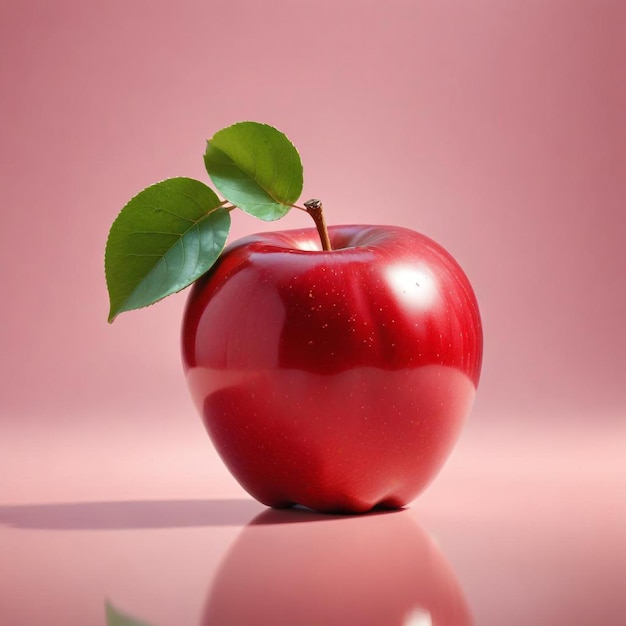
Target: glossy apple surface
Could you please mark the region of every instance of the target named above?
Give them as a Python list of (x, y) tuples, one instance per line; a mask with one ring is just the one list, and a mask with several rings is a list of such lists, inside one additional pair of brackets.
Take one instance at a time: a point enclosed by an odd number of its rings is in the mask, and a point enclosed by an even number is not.
[(400, 507), (411, 501), (430, 482), (445, 461), (470, 410), (479, 378), (482, 355), (482, 331), (477, 303), (469, 281), (455, 260), (431, 239), (408, 229), (378, 226), (340, 226), (329, 228), (333, 251), (321, 251), (316, 229), (257, 234), (232, 243), (211, 271), (195, 283), (187, 301), (182, 330), (183, 362), (190, 391), (218, 452), (237, 480), (254, 498), (274, 508), (299, 504), (321, 511), (363, 512), (375, 507)]

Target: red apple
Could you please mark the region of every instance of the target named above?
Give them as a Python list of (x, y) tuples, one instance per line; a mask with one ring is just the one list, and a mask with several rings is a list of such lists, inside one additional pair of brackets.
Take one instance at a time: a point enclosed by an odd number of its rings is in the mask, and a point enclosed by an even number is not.
[(433, 478), (446, 459), (471, 408), (479, 378), (482, 355), (482, 331), (477, 303), (468, 279), (453, 258), (433, 240), (408, 229), (385, 226), (341, 226), (329, 228), (333, 250), (322, 252), (316, 229), (263, 233), (231, 243), (215, 266), (193, 286), (185, 311), (182, 333), (182, 353), (188, 386), (217, 450), (236, 479), (254, 498), (274, 508), (299, 504), (320, 511), (366, 512), (374, 507), (401, 507), (415, 498)]

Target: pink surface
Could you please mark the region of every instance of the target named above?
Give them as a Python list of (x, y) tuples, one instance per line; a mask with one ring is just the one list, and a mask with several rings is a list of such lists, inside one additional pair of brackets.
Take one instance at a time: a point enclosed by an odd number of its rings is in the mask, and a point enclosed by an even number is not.
[[(457, 606), (457, 619), (434, 621), (438, 626), (462, 625), (466, 605), (477, 626), (557, 626), (569, 624), (622, 625), (626, 620), (622, 577), (626, 554), (626, 502), (623, 496), (626, 479), (626, 428), (565, 430), (536, 425), (525, 429), (469, 427), (436, 483), (408, 509), (398, 514), (320, 520), (305, 514), (290, 521), (249, 499), (210, 450), (199, 424), (148, 433), (136, 424), (96, 429), (68, 429), (60, 436), (47, 426), (30, 436), (13, 428), (0, 442), (3, 465), (3, 501), (0, 507), (0, 612), (4, 624), (104, 625), (104, 600), (160, 626), (188, 626), (206, 623), (206, 614), (241, 617), (235, 624), (341, 623), (332, 620), (343, 614), (346, 623), (367, 624), (371, 615), (388, 616), (375, 623), (401, 626), (404, 614), (436, 616)], [(308, 616), (318, 619), (310, 622), (290, 618)]]
[[(626, 339), (625, 109), (626, 5), (618, 0), (476, 1), (325, 1), (105, 2), (5, 0), (0, 8), (0, 175), (3, 203), (0, 213), (0, 276), (4, 292), (0, 329), (0, 624), (103, 624), (103, 597), (158, 624), (197, 624), (223, 558), (242, 527), (263, 509), (248, 501), (215, 456), (186, 391), (178, 351), (184, 293), (148, 310), (126, 314), (109, 327), (102, 255), (107, 231), (119, 208), (144, 185), (177, 174), (206, 179), (201, 161), (206, 136), (243, 118), (269, 122), (288, 134), (300, 150), (305, 168), (305, 194), (323, 198), (329, 223), (391, 223), (419, 230), (445, 246), (465, 269), (477, 293), (485, 328), (484, 368), (473, 416), (448, 466), (412, 510), (421, 528), (435, 534), (479, 624), (622, 624), (626, 619), (616, 577), (625, 565), (624, 359)], [(238, 214), (233, 237), (267, 229), (267, 225)], [(274, 228), (309, 226), (304, 215), (290, 215)]]

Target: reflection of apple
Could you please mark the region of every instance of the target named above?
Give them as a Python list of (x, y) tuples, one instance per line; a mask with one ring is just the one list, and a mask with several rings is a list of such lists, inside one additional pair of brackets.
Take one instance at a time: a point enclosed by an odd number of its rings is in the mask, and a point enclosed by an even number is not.
[(381, 513), (362, 517), (330, 517), (302, 511), (265, 511), (244, 529), (223, 561), (209, 594), (202, 622), (202, 626), (275, 626), (305, 624), (331, 626), (467, 626), (472, 623), (468, 608), (454, 574), (429, 536), (418, 524), (410, 510)]
[(193, 286), (183, 321), (182, 350), (188, 384), (215, 446), (230, 470), (248, 492), (266, 505), (284, 507), (296, 503), (321, 511), (364, 512), (376, 506), (399, 507), (409, 502), (429, 483), (444, 462), (471, 407), (479, 377), (482, 354), (482, 334), (477, 302), (467, 278), (453, 258), (432, 240), (410, 230), (392, 227), (346, 226), (330, 228), (333, 251), (321, 251), (316, 230), (267, 233), (246, 238), (231, 245), (211, 271)]

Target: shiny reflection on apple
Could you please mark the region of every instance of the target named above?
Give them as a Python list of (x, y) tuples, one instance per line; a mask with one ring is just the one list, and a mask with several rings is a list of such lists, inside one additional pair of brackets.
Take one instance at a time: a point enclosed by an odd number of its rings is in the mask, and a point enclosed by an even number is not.
[(300, 509), (267, 510), (245, 527), (225, 557), (209, 590), (201, 626), (292, 626), (308, 624), (330, 626), (469, 626), (473, 624), (467, 604), (453, 572), (433, 540), (419, 524), (410, 510), (376, 512), (363, 516), (328, 516)]
[(388, 283), (398, 300), (411, 310), (427, 310), (435, 307), (439, 296), (437, 279), (425, 264), (418, 264), (414, 265), (391, 265), (386, 272)]

